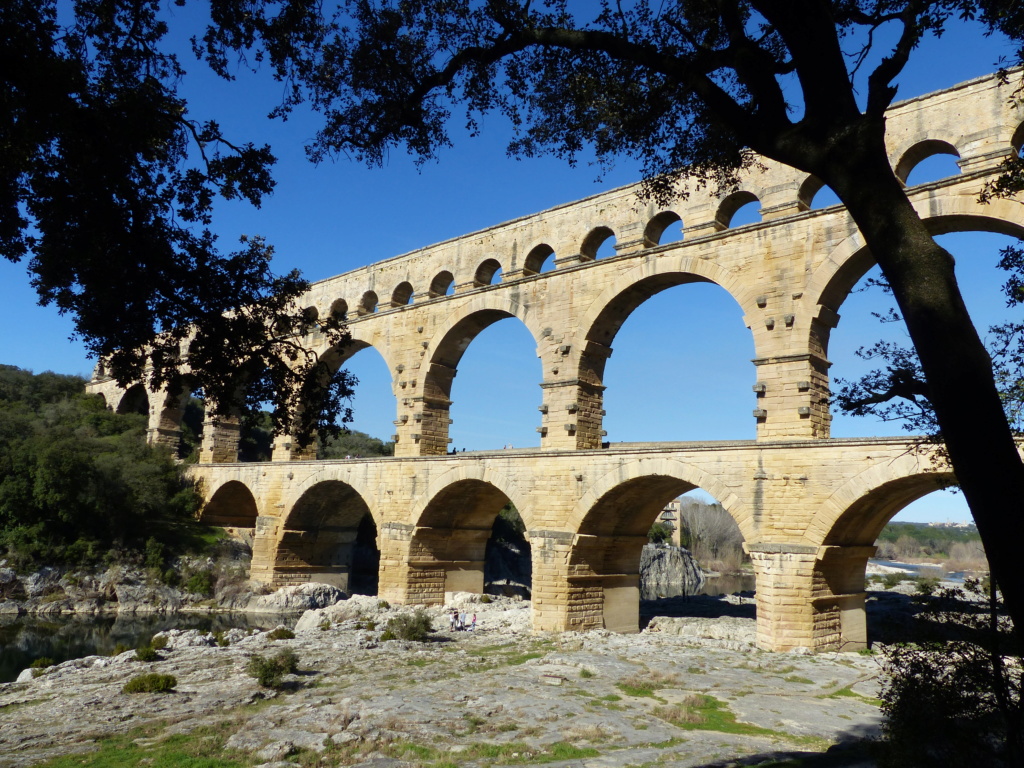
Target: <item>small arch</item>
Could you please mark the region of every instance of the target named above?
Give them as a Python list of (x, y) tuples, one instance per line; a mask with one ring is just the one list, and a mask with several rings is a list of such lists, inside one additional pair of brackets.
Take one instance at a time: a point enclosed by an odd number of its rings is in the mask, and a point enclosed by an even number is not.
[(1015, 154), (1019, 156), (1024, 150), (1024, 121), (1015, 130), (1011, 138), (1011, 145)]
[(330, 317), (335, 320), (340, 321), (346, 320), (348, 309), (347, 302), (343, 299), (337, 299), (332, 304), (330, 310)]
[(331, 584), (348, 591), (363, 594), (376, 594), (380, 556), (377, 541), (377, 527), (366, 501), (351, 485), (339, 480), (326, 480), (313, 485), (300, 496), (288, 514), (277, 550), (274, 566), (275, 583), (289, 583), (313, 581)]
[(834, 191), (821, 180), (813, 175), (809, 175), (798, 190), (798, 207), (800, 211), (806, 211), (814, 209), (827, 207), (841, 203)]
[[(952, 156), (959, 159), (960, 155), (956, 148), (947, 141), (936, 139), (929, 139), (917, 143), (906, 151), (895, 166), (894, 173), (903, 185), (909, 184), (909, 179), (913, 171), (923, 162), (935, 156)], [(914, 183), (926, 183), (922, 179)], [(945, 178), (948, 174), (939, 178)], [(928, 179), (928, 181), (937, 179)]]
[[(673, 211), (663, 211), (652, 218), (648, 223), (644, 232), (644, 247), (653, 247), (661, 244), (662, 238), (673, 224), (681, 224), (682, 220), (680, 216)], [(682, 240), (682, 233), (680, 230), (680, 236), (677, 240)]]
[(143, 384), (139, 383), (132, 386), (125, 392), (118, 404), (116, 411), (119, 414), (140, 414), (148, 417), (150, 412), (149, 396)]
[(496, 259), (490, 258), (481, 263), (477, 269), (474, 277), (474, 281), (477, 286), (483, 286), (495, 284), (500, 282), (502, 269), (501, 265)]
[(759, 198), (751, 192), (745, 190), (741, 190), (731, 194), (722, 200), (715, 217), (716, 222), (721, 229), (727, 229), (733, 226), (740, 226), (760, 220), (760, 212), (758, 211), (756, 219), (747, 222), (746, 217), (736, 217), (739, 211), (755, 203), (760, 203)]
[(316, 306), (309, 306), (302, 310), (302, 332), (305, 334), (312, 332), (316, 327), (319, 316), (319, 312)]
[(412, 303), (414, 294), (412, 285), (407, 281), (402, 281), (395, 289), (392, 294), (391, 301), (391, 307), (397, 307), (405, 306)]
[(199, 519), (201, 523), (217, 527), (254, 529), (258, 515), (258, 507), (254, 496), (246, 485), (238, 481), (229, 481), (218, 488), (201, 510)]
[(453, 294), (455, 281), (451, 272), (447, 271), (442, 271), (434, 277), (430, 285), (429, 292), (430, 297), (434, 298)]
[(375, 313), (378, 307), (378, 295), (373, 291), (368, 291), (363, 294), (357, 311), (357, 315), (362, 316)]
[(548, 271), (554, 267), (554, 258), (555, 253), (552, 247), (545, 243), (533, 247), (524, 261), (523, 274), (527, 276), (538, 274)]
[(581, 260), (586, 261), (595, 260), (601, 256), (607, 256), (614, 255), (614, 249), (609, 254), (607, 244), (610, 239), (613, 247), (615, 235), (611, 229), (605, 226), (600, 226), (593, 229), (584, 239), (580, 247), (580, 252)]

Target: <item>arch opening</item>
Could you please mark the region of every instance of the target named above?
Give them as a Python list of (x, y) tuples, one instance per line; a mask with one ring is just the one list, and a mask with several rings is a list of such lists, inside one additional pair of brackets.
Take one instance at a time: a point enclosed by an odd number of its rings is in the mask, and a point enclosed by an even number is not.
[(756, 424), (749, 416), (755, 401), (750, 389), (756, 375), (751, 359), (755, 357), (753, 338), (744, 323), (742, 310), (727, 291), (703, 277), (676, 272), (649, 277), (630, 286), (609, 302), (587, 332), (588, 352), (581, 356), (580, 381), (586, 383), (587, 391), (595, 400), (593, 411), (606, 411), (603, 421), (606, 442), (748, 439), (755, 436)]
[[(569, 602), (593, 606), (579, 617), (577, 629), (601, 628), (631, 634), (656, 617), (685, 615), (687, 602), (675, 598), (685, 590), (681, 588), (670, 595), (672, 585), (658, 575), (665, 571), (662, 561), (690, 562), (689, 557), (677, 550), (680, 532), (685, 530), (678, 514), (680, 497), (695, 490), (696, 486), (680, 478), (664, 475), (647, 475), (625, 481), (601, 496), (584, 517), (570, 555)], [(652, 542), (667, 526), (675, 537), (673, 545)], [(754, 618), (753, 603), (748, 603), (732, 613)], [(697, 512), (689, 520), (695, 528), (702, 506), (692, 505)]]
[(600, 226), (593, 229), (584, 239), (580, 247), (581, 261), (591, 261), (600, 258), (607, 258), (615, 255), (615, 234), (611, 229), (605, 226)]
[(760, 208), (760, 201), (752, 192), (741, 190), (731, 194), (721, 201), (715, 218), (718, 225), (721, 229), (733, 228), (761, 221)]
[(138, 414), (148, 417), (150, 409), (149, 397), (144, 385), (140, 383), (132, 386), (124, 393), (117, 406), (116, 412), (123, 415), (128, 414)]
[(524, 276), (529, 276), (554, 270), (555, 252), (549, 245), (543, 243), (534, 247), (529, 253), (524, 261), (523, 272)]
[(410, 578), (416, 592), (409, 600), (429, 604), (445, 603), (445, 593), (454, 591), (529, 596), (531, 585), (530, 547), (522, 521), (509, 498), (489, 482), (467, 478), (451, 484), (438, 493), (423, 510), (411, 543), (410, 566), (415, 575)]
[(258, 512), (256, 500), (247, 486), (239, 481), (229, 481), (220, 487), (203, 507), (200, 513), (200, 523), (230, 529), (255, 529)]
[(502, 270), (501, 264), (494, 258), (486, 260), (479, 265), (474, 276), (474, 282), (477, 287), (498, 284), (501, 282)]
[(346, 424), (346, 432), (334, 438), (317, 438), (316, 459), (334, 459), (361, 458), (394, 455), (393, 433), (397, 407), (391, 372), (384, 358), (376, 348), (364, 341), (353, 339), (343, 347), (330, 349), (323, 357), (332, 375), (337, 375), (343, 367), (354, 383), (352, 395), (347, 405), (351, 412), (351, 421)]
[[(879, 323), (895, 305), (890, 295), (877, 287), (865, 290), (870, 281), (881, 279), (881, 272), (866, 248), (860, 248), (838, 269), (822, 292), (818, 302), (829, 310), (811, 324), (811, 348), (831, 361), (830, 377), (848, 382), (856, 381), (871, 371), (883, 367), (885, 360), (867, 359), (857, 354), (860, 348), (869, 347), (877, 341), (892, 342), (908, 349), (911, 345), (903, 322)], [(936, 240), (954, 256), (957, 281), (975, 326), (984, 338), (987, 329), (1011, 318), (1001, 286), (1006, 282), (1006, 273), (996, 266), (1000, 250), (1024, 235), (1024, 229), (1016, 228), (1016, 237), (1005, 233), (1015, 230), (1009, 223), (979, 217), (948, 217), (924, 220), (936, 234)], [(908, 434), (902, 422), (850, 416), (833, 406), (831, 432), (835, 437), (895, 436)]]
[(407, 281), (402, 281), (393, 291), (390, 303), (392, 307), (400, 307), (412, 304), (414, 293), (412, 285)]
[(644, 229), (644, 247), (654, 247), (660, 245), (683, 240), (684, 235), (681, 217), (673, 211), (663, 211), (652, 218)]
[(331, 480), (318, 483), (304, 492), (295, 504), (287, 518), (278, 544), (274, 562), (274, 583), (279, 586), (310, 582), (328, 583), (353, 593), (373, 595), (377, 594), (380, 555), (377, 539), (377, 527), (367, 504), (356, 490), (344, 482)]
[(448, 271), (443, 271), (434, 277), (430, 285), (429, 292), (430, 297), (433, 298), (454, 294), (455, 282), (453, 274)]
[(451, 451), (539, 446), (540, 437), (535, 428), (540, 422), (537, 409), (543, 399), (539, 387), (544, 375), (533, 336), (517, 317), (507, 315), (496, 316), (491, 313), (487, 327), (465, 329), (473, 335), (467, 340), (463, 337), (464, 348), (457, 359), (450, 351), (444, 364), (457, 370), (449, 388), (451, 426), (449, 430)]
[(805, 211), (824, 208), (842, 204), (835, 192), (822, 181), (815, 176), (811, 175), (803, 182), (798, 192), (798, 206), (801, 211)]
[(357, 315), (362, 316), (377, 312), (379, 300), (377, 294), (373, 291), (366, 291), (362, 296), (357, 311)]
[(348, 303), (343, 299), (336, 299), (332, 304), (330, 310), (330, 315), (332, 319), (339, 321), (346, 321), (348, 310)]
[(961, 156), (953, 145), (943, 140), (929, 139), (916, 144), (906, 151), (894, 167), (894, 173), (903, 184), (912, 186), (937, 180), (960, 174), (960, 170), (955, 161)]

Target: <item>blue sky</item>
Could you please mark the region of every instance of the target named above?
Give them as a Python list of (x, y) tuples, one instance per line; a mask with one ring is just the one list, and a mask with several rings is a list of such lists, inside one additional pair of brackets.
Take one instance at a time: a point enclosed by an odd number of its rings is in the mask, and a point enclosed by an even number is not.
[[(241, 234), (263, 234), (276, 248), (275, 267), (280, 271), (298, 267), (308, 279), (315, 280), (637, 180), (636, 165), (625, 160), (603, 176), (584, 158), (575, 169), (553, 158), (514, 160), (505, 155), (510, 125), (498, 115), (483, 119), (481, 136), (473, 138), (453, 128), (454, 147), (441, 153), (439, 160), (418, 170), (405, 152), (395, 151), (382, 169), (368, 169), (344, 158), (316, 167), (306, 161), (303, 146), (316, 132), (316, 118), (301, 112), (285, 123), (264, 118), (280, 98), (280, 88), (266, 77), (239, 72), (236, 83), (224, 83), (185, 58), (190, 74), (184, 84), (194, 118), (216, 117), (232, 137), (270, 143), (279, 159), (276, 191), (259, 211), (237, 203), (220, 205), (215, 227), (227, 249)], [(752, 343), (738, 307), (724, 291), (706, 283), (671, 288), (649, 300), (623, 325), (607, 367), (606, 428), (612, 441), (754, 438)], [(465, 352), (453, 390), (454, 446), (466, 449), (537, 445), (540, 368), (532, 338), (511, 318), (486, 329)], [(51, 309), (39, 307), (22, 266), (0, 261), (0, 362), (35, 370), (88, 375), (92, 367), (80, 344), (70, 341), (71, 323)], [(952, 27), (940, 41), (927, 41), (900, 79), (900, 99), (926, 93), (993, 71), (998, 58), (1013, 52), (1004, 41), (984, 38), (976, 26), (962, 24)], [(968, 303), (980, 329), (1007, 317), (995, 263), (1005, 237), (984, 234), (947, 235), (942, 242), (955, 254)], [(829, 352), (834, 375), (852, 379), (867, 368), (852, 352), (883, 334), (899, 339), (903, 331), (893, 326), (881, 327), (870, 315), (884, 305), (884, 297), (874, 291), (852, 295), (841, 309), (842, 321), (833, 334)], [(386, 439), (392, 433), (395, 408), (386, 366), (372, 349), (353, 356), (349, 367), (362, 381), (355, 398), (355, 428)], [(933, 494), (909, 507), (897, 518), (922, 520), (969, 519), (960, 495)], [(897, 425), (835, 415), (833, 436), (901, 435)], [(957, 169), (938, 160), (919, 168), (911, 183), (948, 175)], [(175, 9), (171, 29), (188, 27), (192, 11)]]

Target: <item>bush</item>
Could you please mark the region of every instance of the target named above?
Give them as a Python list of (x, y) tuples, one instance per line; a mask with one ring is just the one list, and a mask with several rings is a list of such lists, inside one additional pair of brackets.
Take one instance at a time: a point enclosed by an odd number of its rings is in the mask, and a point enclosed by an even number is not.
[(41, 657), (32, 661), (28, 668), (37, 669), (44, 669), (53, 666), (55, 663), (53, 659), (48, 657)]
[(206, 597), (212, 596), (214, 592), (214, 586), (215, 580), (213, 574), (209, 571), (199, 571), (191, 575), (184, 583), (184, 588), (186, 592)]
[(884, 717), (879, 765), (888, 768), (930, 768), (944, 766), (983, 765), (998, 768), (1024, 765), (1024, 702), (1021, 695), (1022, 674), (1021, 653), (1009, 619), (1000, 612), (993, 596), (987, 606), (979, 582), (968, 581), (963, 588), (943, 588), (934, 597), (924, 597), (922, 632), (926, 638), (919, 643), (888, 646), (885, 651), (886, 684), (881, 694)]
[(218, 647), (226, 647), (230, 645), (230, 641), (222, 630), (219, 630), (213, 633), (214, 640)]
[(168, 643), (168, 639), (166, 635), (161, 634), (153, 637), (148, 645), (157, 650), (162, 650), (166, 648)]
[(938, 577), (921, 577), (915, 580), (915, 586), (918, 594), (924, 596), (932, 596), (940, 586), (940, 581)]
[(382, 641), (398, 639), (419, 642), (424, 642), (433, 630), (431, 619), (428, 613), (420, 607), (413, 614), (403, 613), (389, 619), (381, 636)]
[(172, 675), (150, 673), (137, 676), (128, 681), (122, 689), (122, 693), (172, 693), (177, 683), (176, 678)]
[(155, 648), (151, 645), (145, 644), (138, 647), (135, 652), (134, 660), (142, 662), (152, 662), (160, 660), (160, 656)]
[(273, 657), (268, 658), (257, 654), (250, 658), (246, 668), (246, 673), (255, 678), (260, 686), (270, 688), (279, 688), (285, 675), (297, 672), (299, 660), (295, 652), (290, 649), (284, 649)]
[(390, 603), (386, 600), (379, 600), (377, 605), (378, 609), (385, 610), (390, 609)]
[(111, 651), (109, 655), (112, 657), (117, 656), (130, 650), (132, 650), (131, 647), (123, 643), (117, 643)]
[(284, 627), (279, 627), (267, 633), (267, 639), (274, 640), (295, 639), (295, 636), (294, 632)]
[(890, 572), (882, 575), (882, 583), (885, 589), (893, 589), (903, 582), (907, 577), (905, 573), (901, 572)]
[(480, 604), (489, 604), (493, 602), (493, 598), (490, 595), (484, 594), (480, 596)]

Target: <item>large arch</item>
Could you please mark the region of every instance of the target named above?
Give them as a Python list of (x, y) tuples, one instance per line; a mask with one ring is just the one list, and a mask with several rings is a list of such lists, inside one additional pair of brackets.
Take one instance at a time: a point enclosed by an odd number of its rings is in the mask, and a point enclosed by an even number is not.
[(281, 585), (313, 581), (331, 584), (348, 591), (363, 594), (377, 594), (380, 554), (377, 539), (377, 523), (363, 495), (347, 482), (335, 479), (323, 479), (306, 487), (291, 507), (280, 532), (274, 559), (274, 582)]
[(240, 529), (255, 529), (258, 513), (258, 506), (256, 498), (245, 483), (234, 480), (230, 480), (217, 487), (201, 509), (199, 519), (202, 523), (219, 527)]
[(498, 474), (460, 468), (445, 474), (432, 485), (425, 504), (416, 513), (416, 522), (411, 541), (409, 557), (411, 600), (428, 604), (442, 604), (446, 592), (460, 591), (483, 593), (487, 544), (492, 535), (495, 521), (503, 507), (512, 502), (519, 509), (512, 497), (519, 497), (512, 483)]
[(522, 321), (536, 343), (540, 332), (534, 327), (527, 308), (512, 299), (493, 292), (487, 292), (477, 297), (458, 311), (451, 314), (436, 331), (426, 351), (427, 362), (422, 387), (422, 411), (420, 415), (419, 450), (420, 455), (435, 455), (447, 453), (452, 386), (460, 360), (474, 339), (486, 328), (503, 319), (516, 318)]
[(132, 386), (125, 391), (119, 401), (115, 409), (118, 414), (139, 414), (148, 417), (150, 413), (149, 393), (141, 382)]
[[(602, 413), (604, 409), (605, 371), (615, 337), (629, 316), (648, 299), (664, 290), (691, 283), (711, 283), (723, 288), (738, 306), (740, 319), (753, 313), (753, 308), (746, 303), (749, 288), (740, 283), (735, 276), (722, 267), (697, 258), (669, 256), (645, 262), (613, 282), (588, 307), (579, 321), (583, 343), (579, 346), (577, 371), (578, 391), (576, 395), (578, 412), (576, 431), (578, 447), (591, 447), (586, 441), (596, 442), (592, 436), (602, 433)], [(755, 356), (759, 356), (757, 348), (758, 337), (753, 335)], [(751, 381), (755, 374), (751, 368)]]
[[(664, 461), (645, 462), (641, 460), (606, 475), (587, 492), (575, 509), (572, 518), (578, 525), (569, 557), (568, 587), (570, 602), (592, 606), (579, 620), (579, 629), (603, 628), (618, 632), (635, 632), (639, 630), (641, 552), (648, 541), (647, 532), (670, 501), (699, 486), (685, 477), (707, 477), (704, 473), (680, 462)], [(723, 506), (735, 519), (737, 503), (734, 494), (728, 493)], [(708, 478), (708, 486), (719, 486), (712, 478)], [(717, 489), (721, 495), (727, 489)]]

